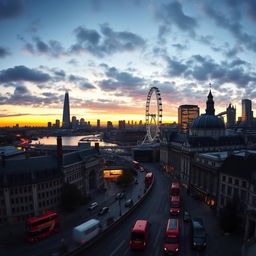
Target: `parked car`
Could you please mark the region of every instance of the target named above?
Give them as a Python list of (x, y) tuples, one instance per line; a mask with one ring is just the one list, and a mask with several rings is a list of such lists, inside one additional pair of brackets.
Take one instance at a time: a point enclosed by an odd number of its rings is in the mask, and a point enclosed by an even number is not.
[(105, 207), (101, 208), (98, 214), (98, 215), (102, 215), (106, 214), (109, 210), (109, 207)]
[(188, 211), (184, 211), (184, 215), (183, 218), (184, 222), (189, 222), (191, 218), (191, 217)]
[(198, 250), (203, 250), (206, 246), (207, 245), (206, 238), (206, 233), (203, 222), (201, 218), (195, 218), (191, 219), (191, 238), (192, 248)]
[(125, 206), (126, 207), (132, 207), (133, 205), (134, 204), (132, 199), (128, 199), (127, 201), (126, 199)]
[(90, 204), (88, 208), (88, 210), (92, 210), (91, 211), (95, 209), (96, 207), (97, 209), (98, 203), (96, 202), (94, 202)]
[(122, 192), (120, 192), (116, 194), (116, 199), (120, 199), (124, 198), (124, 193)]

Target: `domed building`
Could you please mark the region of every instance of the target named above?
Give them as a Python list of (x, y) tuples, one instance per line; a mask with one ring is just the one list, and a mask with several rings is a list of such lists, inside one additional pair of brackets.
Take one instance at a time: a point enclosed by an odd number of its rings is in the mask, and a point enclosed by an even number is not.
[(222, 119), (216, 116), (215, 115), (214, 103), (212, 94), (210, 89), (210, 91), (208, 95), (208, 99), (206, 103), (206, 113), (194, 119), (190, 128), (189, 134), (193, 136), (223, 136), (225, 133), (225, 125)]
[[(176, 177), (189, 191), (195, 191), (201, 194), (201, 196), (205, 202), (214, 202), (215, 207), (219, 178), (218, 163), (208, 159), (202, 159), (203, 164), (198, 160), (202, 158), (202, 155), (207, 155), (211, 152), (215, 152), (216, 155), (225, 152), (230, 152), (237, 150), (246, 149), (247, 143), (242, 134), (228, 133), (225, 132), (225, 126), (223, 120), (215, 115), (214, 103), (212, 94), (210, 90), (206, 104), (206, 113), (194, 119), (189, 129), (189, 134), (181, 133), (174, 131), (162, 130), (160, 137), (160, 161), (165, 171)], [(202, 165), (206, 163), (210, 165), (206, 168)]]

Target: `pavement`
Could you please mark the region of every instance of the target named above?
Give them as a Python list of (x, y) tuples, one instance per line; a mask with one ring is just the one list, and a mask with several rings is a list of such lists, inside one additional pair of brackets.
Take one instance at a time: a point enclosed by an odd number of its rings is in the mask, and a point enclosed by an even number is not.
[[(203, 202), (199, 200), (193, 198), (187, 194), (183, 187), (182, 193), (182, 197), (184, 206), (184, 210), (187, 210), (190, 214), (192, 218), (197, 217), (202, 218), (206, 229), (207, 235), (207, 244), (206, 251), (205, 255), (210, 256), (241, 256), (241, 250), (243, 242), (243, 238), (242, 234), (237, 232), (226, 234), (220, 229), (215, 211)], [(187, 232), (189, 236), (189, 231), (187, 231)]]

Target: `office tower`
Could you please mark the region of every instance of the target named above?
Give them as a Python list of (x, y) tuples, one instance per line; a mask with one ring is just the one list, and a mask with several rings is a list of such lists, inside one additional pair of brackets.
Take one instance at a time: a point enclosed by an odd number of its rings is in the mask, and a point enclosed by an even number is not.
[(242, 121), (249, 121), (247, 122), (252, 123), (253, 119), (252, 103), (251, 100), (247, 99), (243, 99), (242, 102)]
[(72, 119), (71, 124), (72, 128), (75, 128), (77, 125), (77, 121), (76, 116), (72, 116)]
[(180, 129), (182, 133), (188, 133), (189, 131), (189, 127), (192, 123), (193, 120), (199, 116), (199, 107), (196, 105), (180, 105), (178, 109), (178, 123), (179, 123), (181, 128)]
[(125, 120), (119, 120), (119, 129), (125, 129)]
[(47, 127), (50, 128), (52, 127), (52, 123), (50, 122), (48, 122)]
[(111, 121), (107, 121), (107, 129), (112, 129), (113, 127), (113, 125)]
[(55, 127), (58, 128), (60, 128), (60, 120), (56, 119), (55, 123)]
[(142, 124), (142, 120), (140, 120), (139, 123), (140, 127)]
[(85, 126), (85, 122), (84, 118), (81, 118), (80, 121), (80, 126), (83, 127)]
[(231, 102), (227, 108), (226, 113), (227, 111), (227, 128), (233, 127), (235, 125), (236, 121), (236, 109), (235, 107), (231, 105)]
[(97, 129), (100, 129), (100, 119), (98, 119), (97, 122)]
[(63, 116), (62, 127), (65, 128), (70, 128), (70, 114), (69, 99), (69, 95), (67, 91), (65, 94), (64, 104), (63, 111)]

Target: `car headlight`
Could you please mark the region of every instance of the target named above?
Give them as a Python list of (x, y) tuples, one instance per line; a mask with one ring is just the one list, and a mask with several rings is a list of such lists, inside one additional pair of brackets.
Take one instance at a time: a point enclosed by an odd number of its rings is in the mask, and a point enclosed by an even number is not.
[(174, 251), (178, 252), (179, 250), (179, 248), (175, 248), (177, 249)]
[(164, 248), (164, 251), (167, 251), (167, 248)]
[(196, 246), (197, 245), (196, 242), (193, 242), (193, 245)]

